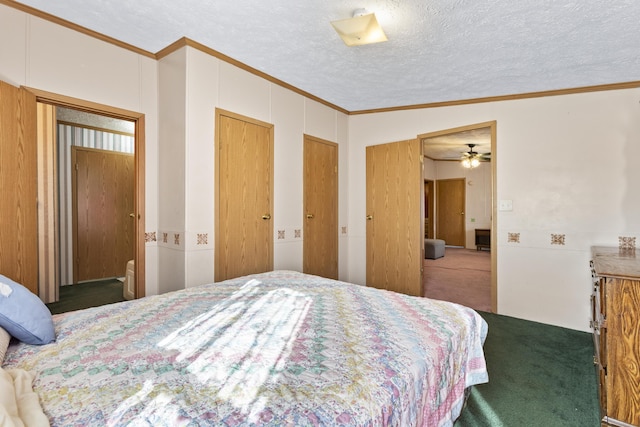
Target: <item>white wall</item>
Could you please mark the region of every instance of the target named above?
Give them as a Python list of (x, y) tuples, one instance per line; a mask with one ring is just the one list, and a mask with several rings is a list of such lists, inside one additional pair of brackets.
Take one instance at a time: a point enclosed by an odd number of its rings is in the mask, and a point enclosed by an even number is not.
[(187, 111), (186, 100), (186, 65), (187, 59), (184, 50), (180, 50), (160, 60), (158, 68), (159, 115), (158, 168), (159, 172), (158, 179), (159, 194), (158, 203), (158, 223), (157, 240), (159, 261), (158, 266), (159, 271), (157, 287), (160, 293), (176, 290), (184, 288), (184, 279), (186, 272), (185, 249), (186, 199), (186, 154), (185, 143), (187, 125), (186, 120)]
[[(497, 120), (497, 151), (491, 154), (497, 163), (497, 200), (512, 200), (513, 211), (497, 213), (497, 234), (498, 280), (498, 313), (580, 330), (588, 330), (590, 285), (589, 261), (591, 245), (618, 245), (618, 236), (640, 237), (640, 192), (633, 188), (640, 178), (640, 169), (636, 165), (640, 150), (640, 89), (621, 90), (468, 105), (352, 116), (350, 120), (349, 149), (349, 204), (351, 237), (349, 267), (351, 281), (364, 284), (365, 242), (365, 146), (411, 138), (419, 134)], [(551, 234), (564, 235), (564, 244), (552, 244)], [(519, 234), (519, 241), (509, 241), (509, 232), (513, 239)]]
[[(146, 126), (145, 138), (146, 144), (145, 162), (146, 198), (146, 230), (155, 230), (157, 226), (157, 154), (157, 107), (157, 62), (151, 59), (54, 24), (4, 5), (0, 5), (0, 79), (16, 86), (25, 86), (145, 114)], [(149, 242), (147, 246), (146, 272), (147, 294), (157, 293), (157, 262), (155, 242)]]
[[(161, 162), (160, 187), (176, 193), (175, 197), (168, 197), (165, 204), (161, 196), (159, 235), (169, 234), (181, 236), (180, 245), (171, 239), (161, 247), (160, 288), (166, 290), (200, 285), (214, 281), (214, 161), (215, 109), (219, 108), (269, 123), (274, 126), (274, 269), (302, 270), (302, 237), (295, 237), (295, 230), (303, 230), (302, 183), (303, 135), (307, 134), (339, 143), (339, 197), (342, 202), (339, 212), (340, 231), (346, 226), (347, 218), (346, 168), (348, 125), (347, 116), (191, 47), (183, 47), (160, 61), (160, 117), (163, 122), (173, 120), (178, 121), (167, 134), (161, 130), (161, 158), (170, 159), (175, 170), (164, 172), (169, 165)], [(340, 272), (343, 277), (347, 272), (346, 253), (348, 243), (346, 232), (340, 239)], [(183, 217), (164, 222), (163, 217), (173, 209), (181, 209)], [(167, 271), (175, 265), (184, 265), (184, 270)], [(164, 104), (174, 99), (176, 105), (169, 107)], [(284, 238), (278, 238), (278, 231), (284, 231)], [(180, 106), (180, 97), (184, 102), (184, 110)]]

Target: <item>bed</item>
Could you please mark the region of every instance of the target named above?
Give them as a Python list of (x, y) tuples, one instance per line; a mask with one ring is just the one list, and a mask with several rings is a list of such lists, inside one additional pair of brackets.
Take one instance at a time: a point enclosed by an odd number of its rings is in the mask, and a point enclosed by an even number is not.
[(140, 299), (53, 316), (57, 341), (46, 345), (30, 345), (13, 340), (7, 350), (2, 368), (26, 370), (34, 375), (33, 388), (52, 426), (146, 425), (307, 426), (451, 426), (463, 408), (465, 389), (488, 380), (482, 346), (488, 330), (485, 321), (472, 309), (452, 303), (410, 296), (289, 271), (274, 271)]

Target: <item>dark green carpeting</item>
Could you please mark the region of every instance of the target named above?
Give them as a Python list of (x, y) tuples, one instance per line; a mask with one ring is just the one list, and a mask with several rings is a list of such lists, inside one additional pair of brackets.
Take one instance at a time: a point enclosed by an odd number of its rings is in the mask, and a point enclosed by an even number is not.
[(596, 376), (593, 360), (593, 346), (591, 334), (488, 313), (480, 313), (489, 325), (489, 333), (484, 346), (489, 374), (489, 383), (474, 387), (464, 410), (456, 423), (455, 427), (498, 426), (554, 427), (559, 426), (573, 426), (580, 427), (599, 426), (599, 415)]
[(123, 283), (115, 279), (111, 279), (64, 286), (60, 287), (60, 297), (58, 302), (46, 304), (52, 314), (56, 314), (107, 304), (124, 301), (123, 294)]

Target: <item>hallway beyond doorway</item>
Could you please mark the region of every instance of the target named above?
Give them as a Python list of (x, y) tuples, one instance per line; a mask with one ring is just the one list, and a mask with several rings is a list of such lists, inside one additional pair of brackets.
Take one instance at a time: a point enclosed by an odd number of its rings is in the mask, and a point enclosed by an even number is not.
[(461, 304), (480, 311), (491, 312), (491, 253), (487, 251), (478, 251), (470, 249), (451, 247), (445, 247), (445, 257), (433, 260), (429, 259), (424, 259), (424, 295), (429, 298), (444, 300)]

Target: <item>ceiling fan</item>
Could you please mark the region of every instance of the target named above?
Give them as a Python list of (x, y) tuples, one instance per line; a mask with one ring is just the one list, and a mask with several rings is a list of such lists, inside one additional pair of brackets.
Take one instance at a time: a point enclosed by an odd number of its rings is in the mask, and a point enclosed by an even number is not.
[(461, 163), (463, 167), (468, 168), (474, 168), (479, 166), (480, 162), (486, 161), (490, 161), (491, 153), (479, 153), (474, 151), (474, 147), (478, 144), (467, 144), (469, 148), (469, 152), (463, 152), (462, 154)]

